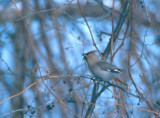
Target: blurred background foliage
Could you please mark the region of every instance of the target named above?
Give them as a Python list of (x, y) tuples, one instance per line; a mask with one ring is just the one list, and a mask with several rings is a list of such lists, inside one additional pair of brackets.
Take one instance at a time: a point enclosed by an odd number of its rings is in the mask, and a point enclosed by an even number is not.
[[(24, 19), (39, 62), (40, 68), (43, 76), (56, 76), (63, 75), (65, 76), (44, 80), (49, 89), (71, 109), (77, 114), (84, 117), (87, 110), (92, 94), (93, 84), (92, 80), (85, 78), (91, 75), (83, 58), (82, 54), (95, 49), (86, 23), (83, 18), (78, 5), (77, 0), (15, 0), (16, 4)], [(160, 1), (156, 0), (133, 0), (115, 0), (114, 17), (114, 27), (115, 31), (118, 25), (122, 25), (113, 45), (113, 52), (115, 52), (122, 43), (122, 46), (113, 58), (113, 64), (125, 70), (127, 75), (129, 75), (128, 71), (129, 69), (134, 80), (132, 82), (129, 78), (124, 80), (130, 87), (129, 89), (124, 88), (132, 94), (139, 95), (133, 84), (134, 81), (138, 87), (139, 91), (147, 98), (151, 101), (153, 109), (150, 108), (143, 100), (127, 94), (124, 91), (123, 96), (124, 100), (127, 107), (117, 105), (117, 101), (115, 95), (119, 98), (118, 100), (119, 104), (124, 104), (119, 88), (113, 93), (114, 88), (110, 87), (103, 92), (96, 102), (92, 117), (102, 118), (103, 117), (117, 117), (158, 117), (151, 111), (159, 112), (160, 96), (160, 85), (160, 71), (159, 67), (160, 63), (160, 10), (159, 11)], [(66, 118), (77, 117), (67, 108), (62, 104), (56, 100), (54, 96), (49, 92), (42, 82), (36, 84), (24, 92), (22, 91), (34, 82), (41, 80), (40, 74), (34, 54), (24, 25), (13, 2), (8, 0), (0, 0), (0, 86), (0, 117), (9, 118), (18, 118), (23, 117), (27, 118), (31, 117), (40, 118), (49, 118), (53, 117), (60, 118)], [(103, 55), (108, 45), (112, 34), (112, 0), (80, 0), (80, 5), (83, 13), (86, 18), (93, 35), (96, 45)], [(123, 13), (127, 1), (130, 5), (126, 18)], [(111, 62), (110, 49), (106, 61)], [(9, 97), (19, 93), (21, 94), (4, 102)], [(119, 24), (120, 18), (124, 18), (124, 22), (120, 23)], [(76, 77), (66, 76), (65, 75), (81, 75)], [(74, 90), (74, 93), (67, 96), (66, 95)], [(152, 110), (149, 112), (145, 110)]]

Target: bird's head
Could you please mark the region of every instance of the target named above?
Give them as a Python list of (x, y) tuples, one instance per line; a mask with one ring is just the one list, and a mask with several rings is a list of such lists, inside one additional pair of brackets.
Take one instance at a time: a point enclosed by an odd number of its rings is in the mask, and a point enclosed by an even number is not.
[(98, 60), (99, 60), (98, 56), (96, 56), (95, 52), (97, 52), (97, 50), (92, 50), (94, 51), (90, 51), (88, 52), (83, 54), (85, 60), (89, 63), (93, 63)]
[(91, 57), (96, 51), (97, 53), (97, 50), (92, 50), (94, 51), (90, 51), (81, 55), (84, 56), (84, 59), (87, 60), (87, 58)]

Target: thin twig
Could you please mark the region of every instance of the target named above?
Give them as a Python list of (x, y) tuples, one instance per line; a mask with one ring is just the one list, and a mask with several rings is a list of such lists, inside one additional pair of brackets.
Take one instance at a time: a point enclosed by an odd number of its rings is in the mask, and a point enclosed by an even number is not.
[(113, 0), (112, 11), (112, 31), (111, 44), (111, 65), (113, 61), (112, 53), (113, 49), (113, 45), (114, 33), (114, 8), (115, 0)]
[(52, 92), (45, 83), (42, 75), (40, 67), (37, 56), (35, 50), (34, 46), (33, 45), (30, 37), (29, 34), (26, 24), (17, 6), (14, 0), (12, 0), (21, 18), (23, 23), (28, 36), (29, 41), (33, 51), (34, 55), (35, 56), (38, 67), (42, 81), (45, 86), (49, 92), (50, 93), (58, 100), (60, 100), (58, 101), (62, 104), (68, 109), (75, 115), (78, 117), (80, 116), (77, 114), (71, 109), (63, 102), (54, 94)]
[(77, 0), (78, 5), (80, 10), (80, 12), (82, 16), (85, 21), (90, 33), (92, 40), (93, 44), (100, 55), (103, 60), (104, 60), (104, 58), (102, 54), (100, 52), (95, 42), (94, 38), (92, 34), (92, 32), (86, 19), (83, 13), (80, 5), (79, 0)]

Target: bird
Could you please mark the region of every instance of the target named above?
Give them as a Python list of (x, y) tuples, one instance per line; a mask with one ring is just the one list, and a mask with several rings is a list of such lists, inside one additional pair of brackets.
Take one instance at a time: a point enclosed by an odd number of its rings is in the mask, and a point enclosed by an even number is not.
[(96, 54), (95, 55), (96, 50), (94, 50), (83, 54), (84, 58), (86, 61), (88, 65), (89, 69), (93, 76), (99, 80), (101, 80), (107, 82), (114, 79), (115, 76), (117, 76), (125, 70), (120, 69), (117, 67), (103, 60), (100, 60)]

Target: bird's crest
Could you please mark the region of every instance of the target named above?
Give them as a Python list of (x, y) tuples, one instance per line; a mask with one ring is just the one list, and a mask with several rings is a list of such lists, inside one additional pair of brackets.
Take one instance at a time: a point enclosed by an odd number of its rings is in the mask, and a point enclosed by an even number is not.
[(90, 51), (88, 52), (83, 54), (83, 56), (87, 56), (93, 53), (97, 52), (97, 50), (92, 50), (94, 51)]

